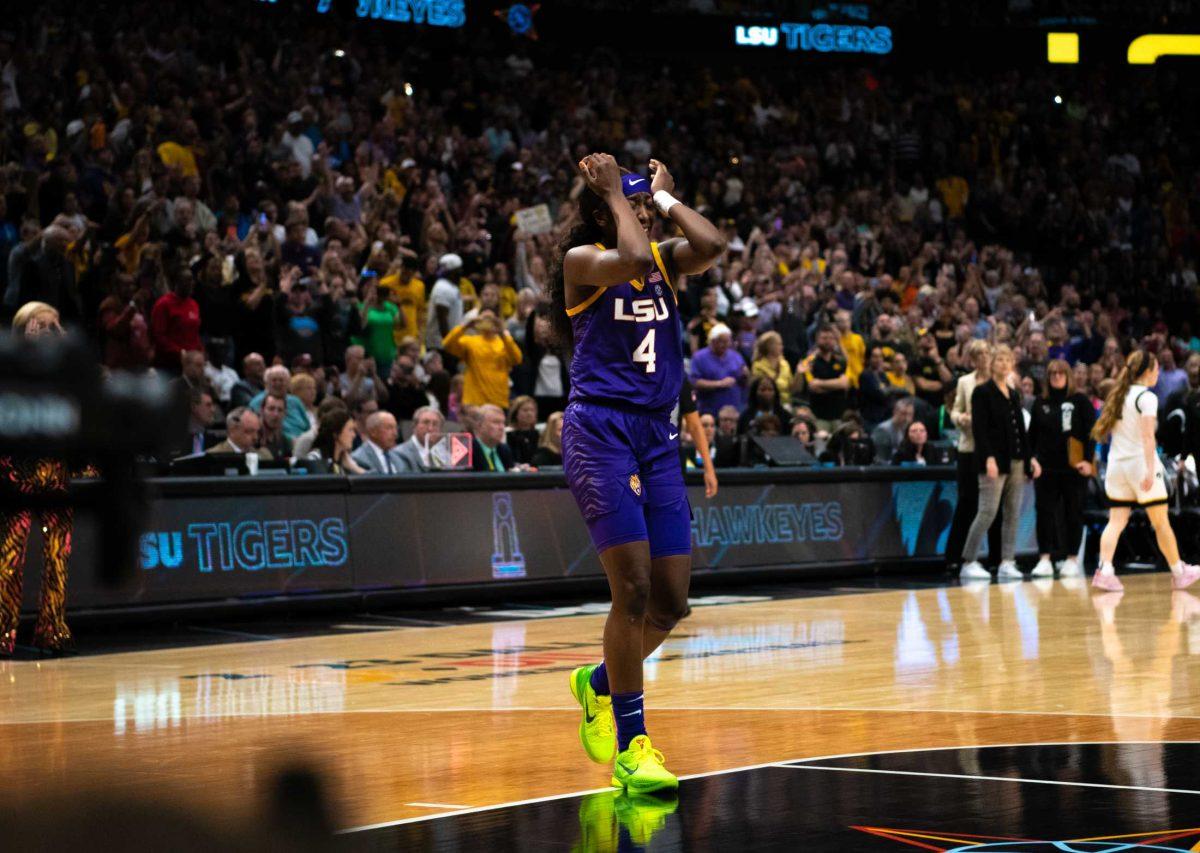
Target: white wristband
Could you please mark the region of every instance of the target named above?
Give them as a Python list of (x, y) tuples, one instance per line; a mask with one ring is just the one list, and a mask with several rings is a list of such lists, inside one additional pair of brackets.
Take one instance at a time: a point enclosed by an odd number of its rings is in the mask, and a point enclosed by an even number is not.
[(658, 209), (664, 216), (668, 216), (671, 208), (680, 202), (665, 190), (658, 190), (653, 195), (653, 200)]

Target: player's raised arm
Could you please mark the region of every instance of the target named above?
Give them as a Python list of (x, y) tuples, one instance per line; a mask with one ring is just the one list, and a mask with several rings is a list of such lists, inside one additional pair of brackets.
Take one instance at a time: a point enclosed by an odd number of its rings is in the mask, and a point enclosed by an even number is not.
[(600, 153), (590, 155), (578, 163), (580, 170), (590, 189), (604, 200), (615, 225), (617, 247), (602, 249), (594, 245), (577, 246), (567, 251), (563, 264), (564, 279), (568, 286), (610, 287), (622, 284), (643, 274), (654, 262), (647, 234), (624, 194), (619, 166), (611, 155)]
[(677, 225), (683, 233), (684, 237), (663, 241), (663, 251), (676, 274), (696, 274), (705, 271), (723, 254), (727, 247), (725, 239), (717, 227), (705, 217), (673, 197), (674, 181), (667, 168), (662, 162), (652, 159), (649, 164), (652, 178), (652, 191), (655, 204), (661, 213)]

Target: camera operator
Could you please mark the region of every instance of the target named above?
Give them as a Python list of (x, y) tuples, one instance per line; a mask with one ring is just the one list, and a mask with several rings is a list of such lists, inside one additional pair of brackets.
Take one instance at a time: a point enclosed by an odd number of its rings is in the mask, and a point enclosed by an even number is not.
[[(73, 511), (69, 505), (22, 510), (0, 512), (0, 657), (10, 657), (14, 651), (22, 594), (22, 577), (26, 549), (35, 511), (43, 528), (43, 568), (41, 596), (32, 644), (44, 653), (58, 655), (74, 653), (74, 641), (65, 620), (67, 568), (71, 550)], [(64, 463), (50, 458), (27, 460), (0, 457), (0, 474), (25, 495), (65, 497), (71, 473)], [(29, 302), (18, 309), (13, 320), (14, 333), (33, 339), (63, 334), (58, 311), (47, 303)]]

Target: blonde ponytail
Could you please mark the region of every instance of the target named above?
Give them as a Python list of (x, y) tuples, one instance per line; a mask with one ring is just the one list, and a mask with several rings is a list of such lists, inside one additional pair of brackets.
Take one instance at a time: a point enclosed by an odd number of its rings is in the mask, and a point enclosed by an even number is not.
[(1092, 430), (1092, 438), (1099, 442), (1107, 441), (1122, 413), (1126, 397), (1135, 380), (1154, 367), (1157, 363), (1156, 357), (1151, 353), (1141, 350), (1135, 350), (1128, 357), (1113, 386), (1107, 396), (1101, 413)]

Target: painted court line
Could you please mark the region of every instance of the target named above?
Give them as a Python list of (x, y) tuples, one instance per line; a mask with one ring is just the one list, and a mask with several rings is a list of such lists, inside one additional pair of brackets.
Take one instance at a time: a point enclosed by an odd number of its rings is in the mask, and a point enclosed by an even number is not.
[(869, 768), (853, 768), (803, 764), (792, 764), (781, 763), (772, 765), (782, 769), (801, 770), (812, 770), (919, 777), (1008, 782), (1122, 790), (1162, 793), (1200, 795), (1200, 791), (1194, 790), (1067, 781), (1013, 777), (892, 770)]
[(393, 623), (394, 627), (416, 626), (421, 627), (449, 627), (455, 624), (450, 622), (422, 619), (410, 617), (394, 616), (379, 614), (368, 613), (362, 614), (361, 618), (387, 623)]
[[(948, 708), (891, 708), (824, 706), (678, 706), (656, 706), (655, 711), (741, 711), (790, 713), (819, 711), (867, 713), (925, 713), (973, 715), (1076, 717), (1086, 718), (1170, 720), (1177, 721), (1200, 720), (1200, 715), (1178, 714), (1114, 714), (1074, 711), (1004, 710)], [(469, 706), (435, 707), (356, 708), (306, 711), (305, 716), (332, 714), (358, 715), (362, 714), (517, 713), (541, 712), (578, 713), (578, 706), (552, 706), (543, 705), (494, 708)], [(179, 719), (211, 721), (220, 719), (265, 718), (296, 715), (296, 709), (281, 708), (276, 710), (228, 713), (183, 713)], [(114, 718), (109, 714), (101, 716), (71, 716), (32, 720), (26, 719), (0, 719), (0, 726), (21, 724), (108, 722)], [(177, 670), (185, 667), (172, 665), (171, 669)], [(1116, 741), (1116, 743), (1129, 743), (1135, 741)]]
[(438, 819), (444, 817), (462, 815), (524, 805), (546, 802), (615, 790), (609, 787), (591, 789), (582, 791), (565, 793), (480, 807), (465, 808), (439, 815), (426, 816), (396, 820), (339, 830), (336, 834), (347, 834), (391, 827), (411, 823)]
[[(870, 756), (945, 751), (960, 749), (984, 749), (1041, 746), (1112, 745), (1159, 745), (1167, 743), (1196, 744), (1200, 741), (1128, 741), (1033, 742), (925, 747), (838, 754), (805, 758), (793, 760), (811, 762)], [(469, 808), (442, 814), (401, 819), (360, 826), (339, 830), (336, 834), (348, 834), (489, 811), (518, 806), (547, 802), (605, 792), (615, 792), (613, 787), (605, 787), (565, 793), (530, 799)], [(774, 767), (786, 767), (793, 770), (796, 766), (776, 761), (679, 776), (680, 781), (711, 777)]]
[(199, 626), (189, 625), (186, 630), (201, 633), (237, 637), (242, 639), (246, 639), (260, 641), (277, 641), (289, 638), (282, 638), (269, 635), (258, 634), (241, 631)]

